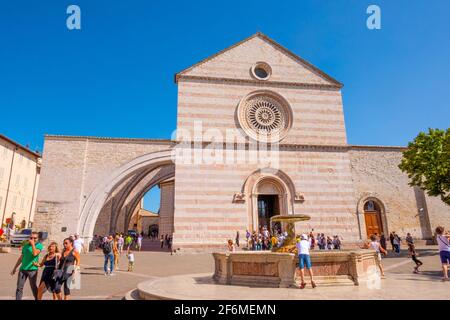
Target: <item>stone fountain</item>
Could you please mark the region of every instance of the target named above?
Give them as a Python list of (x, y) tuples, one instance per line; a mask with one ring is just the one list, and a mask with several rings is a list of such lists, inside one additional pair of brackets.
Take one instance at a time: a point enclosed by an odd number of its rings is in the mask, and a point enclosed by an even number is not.
[[(213, 253), (215, 264), (215, 270), (213, 278), (217, 284), (252, 286), (259, 287), (297, 287), (296, 278), (298, 259), (296, 247), (295, 222), (306, 221), (310, 219), (309, 215), (296, 214), (292, 215), (279, 215), (271, 218), (271, 223), (280, 222), (287, 235), (281, 247), (275, 248), (271, 251), (242, 251), (222, 253)], [(373, 250), (354, 249), (356, 250), (312, 250), (310, 254), (316, 281), (319, 286), (338, 285), (359, 285), (365, 281), (375, 282), (379, 280), (377, 253)]]
[(295, 251), (296, 249), (295, 222), (305, 221), (310, 220), (310, 216), (301, 214), (294, 214), (292, 215), (279, 215), (273, 216), (270, 220), (271, 226), (275, 222), (279, 222), (284, 224), (287, 235), (281, 247), (276, 247), (271, 251), (276, 252), (284, 253), (288, 252), (290, 253)]

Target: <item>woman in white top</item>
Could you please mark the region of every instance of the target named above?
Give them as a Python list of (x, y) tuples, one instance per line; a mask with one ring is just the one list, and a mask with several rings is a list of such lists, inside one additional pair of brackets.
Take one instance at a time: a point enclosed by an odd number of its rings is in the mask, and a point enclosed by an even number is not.
[(439, 247), (439, 252), (442, 265), (443, 277), (442, 281), (448, 281), (448, 266), (450, 263), (450, 235), (444, 235), (445, 230), (444, 227), (440, 226), (436, 228), (437, 240)]
[(382, 248), (380, 244), (377, 240), (377, 238), (375, 235), (371, 235), (370, 239), (371, 241), (369, 245), (369, 248), (374, 250), (377, 252), (379, 263), (379, 267), (381, 274), (382, 278), (383, 277), (385, 276), (384, 271), (382, 264), (382, 258), (381, 254), (387, 255), (387, 251), (383, 248)]

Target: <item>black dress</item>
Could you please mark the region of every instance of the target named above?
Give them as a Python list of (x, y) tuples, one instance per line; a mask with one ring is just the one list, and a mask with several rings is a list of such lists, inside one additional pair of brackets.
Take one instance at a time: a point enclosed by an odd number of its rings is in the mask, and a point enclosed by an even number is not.
[(55, 293), (60, 293), (61, 291), (61, 287), (64, 286), (64, 294), (66, 295), (70, 295), (70, 289), (67, 282), (69, 279), (73, 270), (75, 263), (75, 257), (73, 254), (73, 250), (71, 250), (68, 255), (64, 257), (64, 254), (62, 254), (60, 260), (58, 268), (59, 269), (63, 270), (63, 274), (62, 278), (58, 279), (56, 282), (55, 289)]
[(56, 260), (56, 256), (53, 257), (53, 258), (44, 262), (44, 267), (43, 272), (41, 278), (40, 284), (44, 283), (46, 287), (46, 289), (54, 293), (56, 282), (53, 278), (53, 274), (56, 266), (57, 261)]

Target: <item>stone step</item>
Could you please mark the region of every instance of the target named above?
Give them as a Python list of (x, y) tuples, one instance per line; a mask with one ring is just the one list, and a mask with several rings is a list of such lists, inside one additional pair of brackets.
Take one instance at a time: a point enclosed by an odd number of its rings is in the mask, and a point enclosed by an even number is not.
[[(355, 286), (355, 284), (353, 280), (350, 276), (344, 275), (340, 275), (342, 276), (318, 276), (314, 277), (314, 280), (317, 286)], [(306, 274), (305, 279), (308, 284), (309, 285), (310, 285), (309, 278)], [(296, 277), (296, 282), (299, 286), (300, 284), (300, 279)]]

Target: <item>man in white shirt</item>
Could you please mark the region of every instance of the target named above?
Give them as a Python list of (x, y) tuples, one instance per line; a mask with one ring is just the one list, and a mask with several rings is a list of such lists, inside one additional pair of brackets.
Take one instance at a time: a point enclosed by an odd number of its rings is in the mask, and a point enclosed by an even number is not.
[(300, 289), (304, 289), (306, 285), (304, 278), (304, 270), (305, 264), (308, 271), (311, 280), (311, 284), (314, 289), (316, 285), (313, 279), (312, 265), (310, 257), (310, 249), (311, 243), (306, 234), (301, 234), (301, 240), (297, 242), (296, 246), (298, 251), (299, 267), (300, 271), (301, 281)]
[(445, 235), (445, 228), (440, 226), (436, 228), (437, 240), (439, 248), (439, 253), (442, 265), (443, 277), (442, 281), (448, 281), (448, 266), (450, 263), (450, 237), (449, 235)]
[(84, 250), (84, 241), (79, 236), (79, 234), (75, 234), (74, 239), (74, 245), (73, 243), (74, 248), (77, 252), (81, 254)]

